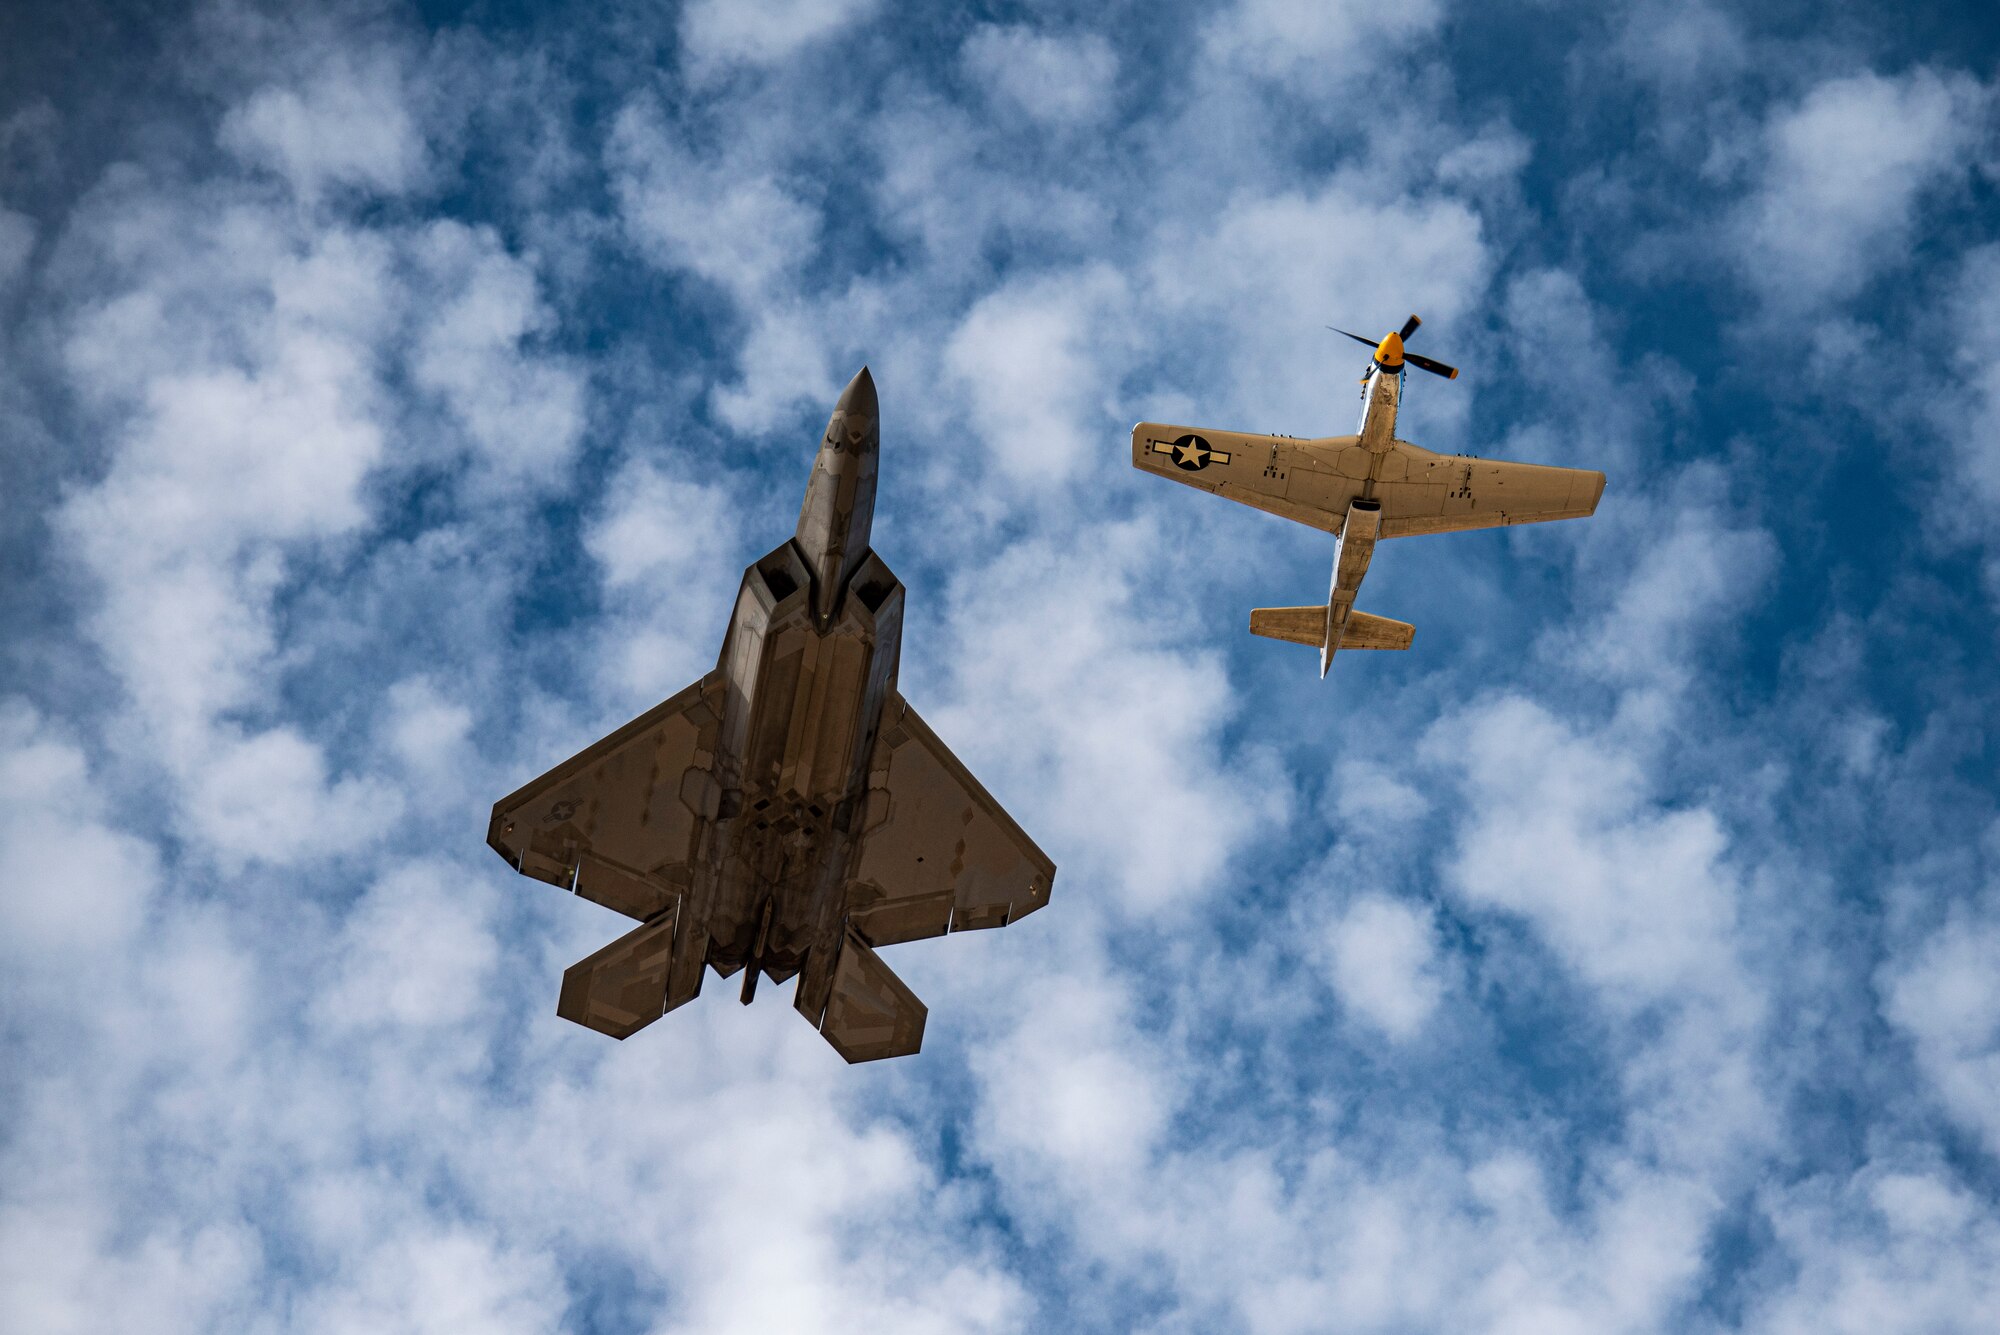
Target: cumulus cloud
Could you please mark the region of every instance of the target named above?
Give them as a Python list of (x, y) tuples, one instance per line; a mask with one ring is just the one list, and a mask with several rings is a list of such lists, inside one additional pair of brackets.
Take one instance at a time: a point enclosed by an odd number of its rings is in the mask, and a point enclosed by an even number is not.
[(464, 432), (482, 480), (501, 490), (550, 488), (562, 476), (583, 427), (583, 392), (579, 375), (561, 359), (535, 348), (537, 337), (552, 328), (552, 315), (542, 300), (532, 266), (506, 251), (491, 232), (440, 222), (412, 238), (410, 253), (441, 300), (423, 313), (410, 369), (416, 385), (440, 397)]
[(1916, 1047), (1918, 1062), (1950, 1114), (1992, 1148), (2000, 1145), (2000, 924), (1985, 916), (1959, 910), (1927, 938), (1883, 968), (1884, 1013), (1910, 1036)]
[[(734, 500), (719, 486), (688, 477), (690, 454), (680, 453), (665, 467), (640, 459), (630, 459), (607, 487), (607, 507), (585, 535), (585, 547), (601, 568), (604, 588), (617, 615), (600, 631), (605, 679), (625, 699), (664, 698), (708, 670), (719, 651), (740, 570), (732, 558), (748, 561), (768, 547), (747, 553)], [(773, 547), (790, 534), (784, 509), (772, 507), (761, 516), (769, 531), (760, 537)], [(801, 489), (807, 472), (799, 470)]]
[(1649, 809), (1641, 766), (1620, 747), (1580, 736), (1541, 706), (1506, 699), (1438, 730), (1431, 747), (1464, 767), (1476, 818), (1467, 823), (1450, 878), (1471, 903), (1522, 913), (1537, 923), (1568, 965), (1605, 992), (1607, 1003), (1624, 1010), (1689, 989), (1725, 987), (1736, 969), (1729, 947), (1737, 894), (1732, 874), (1720, 861), (1727, 839), (1711, 811)]
[(1763, 166), (1736, 226), (1745, 275), (1768, 302), (1787, 310), (1852, 298), (1879, 275), (1905, 268), (1919, 210), (1929, 192), (1946, 189), (1969, 173), (1990, 102), (1988, 90), (1965, 75), (1919, 67), (1898, 78), (1869, 72), (1830, 79), (1813, 87), (1795, 104), (1778, 109), (1764, 128)]
[(1400, 8), (1395, 24), (1379, 24), (1376, 12), (1359, 3), (1314, 4), (1300, 0), (1239, 0), (1207, 22), (1203, 38), (1207, 55), (1265, 79), (1292, 78), (1311, 84), (1359, 76), (1375, 53), (1422, 40), (1442, 20), (1442, 7), (1426, 0)]
[[(1310, 191), (1275, 190), (1244, 195), (1203, 216), (1196, 227), (1163, 229), (1149, 263), (1152, 282), (1144, 318), (1187, 328), (1202, 349), (1227, 363), (1228, 398), (1206, 411), (1234, 412), (1243, 429), (1305, 435), (1339, 434), (1353, 429), (1352, 402), (1327, 393), (1330, 366), (1343, 365), (1324, 325), (1392, 327), (1411, 311), (1448, 326), (1485, 285), (1491, 262), (1478, 214), (1455, 198), (1420, 195), (1381, 197), (1371, 183), (1357, 176), (1340, 176)], [(1394, 273), (1381, 269), (1375, 257), (1392, 246), (1403, 257)]]
[(609, 147), (625, 226), (638, 244), (659, 262), (693, 272), (742, 300), (764, 297), (773, 283), (811, 259), (820, 223), (818, 208), (758, 162), (698, 157), (652, 105), (642, 102), (626, 107), (617, 118)]
[(1083, 125), (1099, 119), (1112, 102), (1119, 65), (1115, 51), (1104, 38), (1091, 32), (1066, 37), (1026, 27), (983, 24), (974, 30), (960, 50), (966, 77), (987, 89), (997, 99), (1035, 120), (1055, 125)]
[(1771, 1192), (1771, 1213), (1782, 1247), (1799, 1272), (1794, 1284), (1758, 1303), (1751, 1316), (1757, 1328), (1778, 1332), (1817, 1330), (1857, 1333), (1885, 1326), (1972, 1330), (1999, 1318), (2000, 1226), (1987, 1201), (1977, 1198), (1934, 1164), (1871, 1164), (1851, 1177), (1812, 1179), (1788, 1191)]
[(2000, 599), (2000, 528), (1994, 521), (2000, 510), (2000, 248), (1990, 244), (1969, 250), (1949, 277), (1944, 304), (1955, 333), (1947, 365), (1954, 375), (1935, 398), (1930, 416), (1936, 426), (1936, 437), (1925, 437), (1945, 444), (1944, 457), (1920, 444), (1912, 457), (1913, 466), (1939, 479), (1927, 500), (1927, 513), (1935, 532), (1954, 542), (1971, 542), (1985, 549), (1984, 569), (1990, 598)]
[(757, 66), (778, 64), (818, 42), (828, 39), (873, 14), (878, 0), (698, 0), (681, 15), (680, 34), (688, 67), (699, 77), (738, 64)]
[[(1555, 204), (1591, 172), (1606, 192), (1694, 191), (1774, 300), (1841, 302), (1896, 265), (1954, 302), (1961, 334), (1935, 408), (1959, 487), (1984, 495), (1985, 254), (1926, 255), (1987, 95), (1946, 72), (1804, 77), (1729, 10), (1549, 13), (1500, 81), (1427, 4), (1397, 16), (1252, 1), (1150, 14), (1145, 32), (988, 23), (855, 3), (556, 13), (523, 33), (335, 11), (303, 48), (235, 7), (188, 31), (195, 98), (111, 89), (146, 136), (89, 146), (89, 116), (36, 119), (64, 171), (21, 170), (0, 126), (0, 189), (36, 230), (0, 385), (33, 481), (9, 518), (52, 556), (28, 577), (57, 615), (32, 630), (77, 681), (10, 680), (0, 715), (0, 956), (7, 958), (9, 1113), (0, 1141), (0, 1324), (38, 1330), (431, 1328), (487, 1330), (1802, 1329), (1986, 1316), (1999, 1207), (1963, 1144), (1989, 1140), (1995, 1013), (1988, 906), (1877, 905), (1879, 862), (1990, 824), (1994, 795), (1963, 741), (1991, 692), (1949, 662), (1979, 659), (1934, 551), (1848, 565), (1847, 498), (1800, 465), (1800, 430), (1751, 379), (1716, 372), (1703, 292), (1629, 290), (1631, 268)], [(706, 669), (741, 565), (787, 533), (827, 397), (865, 359), (885, 392), (882, 552), (911, 585), (903, 691), (1062, 866), (1053, 904), (1011, 929), (908, 944), (891, 960), (933, 1007), (921, 1058), (850, 1070), (781, 1003), (741, 1009), (718, 989), (621, 1046), (552, 1015), (561, 969), (623, 929), (614, 914), (514, 874), (478, 844), (487, 802)], [(1314, 434), (1351, 422), (1351, 373), (1318, 325), (1391, 326), (1414, 308), (1501, 370), (1411, 402), (1420, 442), (1611, 470), (1606, 510), (1590, 523), (1420, 540), (1370, 575), (1426, 625), (1425, 650), (1337, 664), (1332, 680), (1240, 631), (1244, 597), (1317, 539), (1129, 472), (1123, 433), (1140, 416)], [(1637, 68), (1658, 100), (1710, 101), (1738, 156), (1693, 164), (1517, 91), (1560, 86), (1612, 109)], [(1881, 634), (1857, 587), (1892, 589), (1926, 651)], [(1431, 138), (1374, 135), (1386, 89)], [(513, 170), (549, 143), (580, 146), (524, 189)], [(1132, 80), (1182, 60), (1172, 98)]]
[(112, 824), (106, 802), (92, 777), (86, 755), (22, 701), (0, 701), (0, 861), (0, 879), (9, 889), (0, 899), (6, 929), (0, 936), (14, 972), (52, 970), (63, 973), (140, 933), (161, 872), (153, 846)]
[(1175, 907), (1209, 887), (1253, 833), (1286, 813), (1290, 789), (1271, 773), (1269, 755), (1238, 755), (1225, 773), (1218, 734), (1236, 706), (1213, 686), (1224, 674), (1214, 654), (1182, 652), (1166, 642), (1141, 602), (1143, 587), (1128, 573), (1145, 568), (1160, 545), (1157, 530), (1149, 525), (1105, 525), (1058, 542), (1019, 543), (953, 590), (950, 646), (959, 701), (952, 709), (924, 710), (961, 757), (1005, 756), (1008, 767), (986, 778), (996, 792), (1038, 794), (1025, 814), (1052, 850), (1076, 849), (1084, 861), (1067, 860), (1084, 882), (1114, 889), (1129, 910), (1146, 914)]
[(1697, 0), (1693, 3), (1663, 3), (1655, 0), (1631, 6), (1622, 16), (1621, 30), (1612, 48), (1622, 62), (1663, 89), (1674, 92), (1713, 86), (1738, 74), (1751, 59), (1750, 44), (1736, 16), (1717, 6)]
[(406, 193), (423, 183), (429, 167), (424, 135), (405, 98), (403, 73), (392, 59), (381, 55), (357, 65), (338, 52), (328, 65), (313, 72), (302, 85), (262, 87), (224, 116), (218, 133), (222, 145), (246, 161), (278, 172), (299, 196), (312, 201), (330, 188), (348, 188), (392, 196)]
[(1332, 925), (1327, 942), (1332, 983), (1346, 1009), (1395, 1040), (1407, 1040), (1419, 1033), (1443, 997), (1435, 929), (1424, 913), (1409, 905), (1378, 895), (1360, 897)]
[(1116, 348), (1132, 314), (1126, 285), (1117, 273), (1099, 266), (1077, 274), (1052, 275), (999, 288), (972, 306), (944, 349), (944, 364), (968, 400), (973, 429), (989, 451), (994, 468), (1010, 478), (1053, 486), (1062, 484), (1094, 460), (1093, 441), (1102, 428), (1108, 386), (1115, 383)]

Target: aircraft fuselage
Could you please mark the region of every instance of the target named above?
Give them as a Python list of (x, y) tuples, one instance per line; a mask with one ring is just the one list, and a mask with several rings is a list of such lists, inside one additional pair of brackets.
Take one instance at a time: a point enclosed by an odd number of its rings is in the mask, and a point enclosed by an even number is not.
[(1402, 372), (1399, 362), (1394, 370), (1387, 368), (1378, 360), (1372, 365), (1363, 383), (1363, 410), (1357, 430), (1360, 445), (1372, 454), (1381, 455), (1393, 445), (1402, 384)]
[(715, 772), (720, 787), (710, 892), (689, 907), (707, 922), (707, 962), (725, 976), (748, 966), (742, 998), (749, 1002), (760, 973), (780, 982), (797, 972), (815, 944), (835, 933), (866, 791), (867, 767), (886, 700), (895, 692), (904, 588), (869, 548), (879, 442), (873, 385), (859, 380), (838, 403), (819, 450), (794, 537), (746, 569), (718, 662), (725, 688)]

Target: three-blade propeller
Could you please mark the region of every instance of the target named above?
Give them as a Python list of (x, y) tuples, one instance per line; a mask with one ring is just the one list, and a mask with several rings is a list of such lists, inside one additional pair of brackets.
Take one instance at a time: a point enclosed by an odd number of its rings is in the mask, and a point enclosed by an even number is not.
[[(1403, 359), (1411, 365), (1448, 379), (1456, 378), (1458, 371), (1455, 367), (1404, 350)], [(1399, 341), (1407, 341), (1422, 323), (1419, 316), (1412, 314), (1404, 324), (1398, 334)], [(1382, 341), (1368, 338), (1330, 326), (1327, 327), (1334, 332), (1340, 333), (1372, 349), (1377, 349)]]

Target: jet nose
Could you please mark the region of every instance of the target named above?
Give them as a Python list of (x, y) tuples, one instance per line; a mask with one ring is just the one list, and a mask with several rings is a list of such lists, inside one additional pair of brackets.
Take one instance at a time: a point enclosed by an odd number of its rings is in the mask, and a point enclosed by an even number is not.
[(852, 452), (872, 454), (877, 439), (878, 409), (875, 387), (869, 370), (865, 365), (843, 390), (832, 412), (823, 444), (837, 453)]
[(876, 389), (869, 369), (865, 364), (844, 389), (836, 403), (834, 411), (867, 418), (871, 423), (878, 418), (878, 403)]

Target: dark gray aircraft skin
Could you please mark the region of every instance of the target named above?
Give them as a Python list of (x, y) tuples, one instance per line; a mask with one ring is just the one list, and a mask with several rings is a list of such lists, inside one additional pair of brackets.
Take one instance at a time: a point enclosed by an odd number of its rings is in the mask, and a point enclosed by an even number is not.
[(557, 1013), (621, 1040), (698, 993), (707, 967), (726, 977), (743, 969), (742, 1002), (751, 1002), (760, 976), (779, 982), (798, 976), (794, 1005), (849, 1062), (912, 1054), (920, 1047), (927, 1009), (875, 954), (878, 947), (952, 931), (1003, 926), (1047, 903), (1055, 867), (896, 692), (905, 589), (869, 546), (879, 451), (878, 402), (865, 367), (839, 396), (816, 459), (794, 536), (746, 569), (715, 671), (495, 805), (487, 842), (518, 870), (639, 920), (640, 925), (565, 972)]

